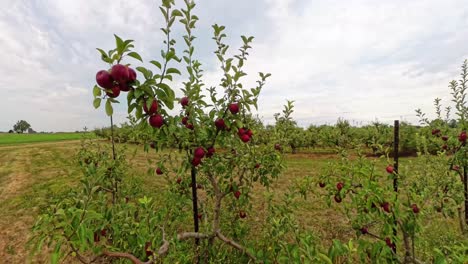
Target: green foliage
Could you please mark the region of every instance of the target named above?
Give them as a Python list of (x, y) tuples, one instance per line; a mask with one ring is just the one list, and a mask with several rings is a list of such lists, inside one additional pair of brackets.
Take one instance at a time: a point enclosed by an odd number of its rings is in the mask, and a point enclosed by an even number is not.
[(28, 122), (24, 120), (19, 120), (21, 121), (17, 121), (17, 123), (13, 126), (13, 130), (17, 133), (23, 133), (31, 127), (31, 126)]

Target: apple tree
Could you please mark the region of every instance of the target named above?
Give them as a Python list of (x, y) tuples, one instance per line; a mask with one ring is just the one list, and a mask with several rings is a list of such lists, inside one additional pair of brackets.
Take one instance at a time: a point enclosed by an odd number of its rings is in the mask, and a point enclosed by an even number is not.
[[(248, 220), (254, 213), (250, 200), (254, 193), (253, 189), (260, 186), (269, 187), (283, 169), (282, 156), (275, 144), (282, 136), (274, 134), (265, 144), (258, 144), (257, 132), (250, 116), (252, 110), (256, 109), (259, 96), (270, 74), (259, 73), (256, 85), (250, 87), (242, 82), (247, 74), (243, 67), (248, 58), (253, 37), (242, 36), (242, 45), (234, 55), (230, 55), (229, 47), (224, 41), (226, 35), (224, 26), (213, 25), (214, 40), (218, 49), (214, 52), (224, 75), (217, 86), (209, 87), (203, 82), (203, 72), (200, 61), (195, 59), (194, 32), (198, 17), (192, 13), (196, 3), (186, 0), (182, 8), (176, 8), (174, 0), (162, 0), (160, 10), (165, 22), (163, 29), (164, 41), (160, 59), (149, 60), (150, 66), (131, 66), (131, 59), (142, 62), (143, 58), (133, 50), (135, 42), (115, 36), (116, 47), (108, 51), (98, 49), (102, 60), (109, 66), (97, 72), (93, 106), (98, 109), (103, 103), (106, 112), (111, 118), (111, 129), (114, 107), (124, 95), (127, 100), (128, 113), (135, 117), (137, 130), (150, 131), (144, 149), (158, 153), (157, 159), (148, 159), (148, 170), (156, 176), (166, 179), (168, 188), (154, 191), (163, 193), (162, 201), (157, 202), (148, 196), (138, 197), (138, 185), (127, 183), (128, 164), (122, 151), (114, 145), (114, 135), (112, 130), (112, 151), (104, 150), (99, 146), (84, 146), (79, 158), (85, 177), (82, 181), (82, 189), (70, 193), (65, 199), (61, 199), (42, 215), (35, 226), (35, 235), (33, 239), (38, 250), (45, 244), (53, 248), (52, 257), (53, 263), (72, 255), (85, 264), (98, 260), (127, 259), (135, 263), (150, 263), (165, 260), (171, 263), (198, 261), (202, 258), (230, 261), (236, 259), (241, 262), (254, 261), (260, 256), (253, 246), (256, 241), (246, 239), (251, 229)], [(176, 40), (172, 33), (177, 22), (186, 30), (181, 38), (186, 49), (179, 53), (176, 49)], [(180, 87), (181, 97), (176, 97), (175, 87)], [(179, 151), (167, 151), (175, 145)]]

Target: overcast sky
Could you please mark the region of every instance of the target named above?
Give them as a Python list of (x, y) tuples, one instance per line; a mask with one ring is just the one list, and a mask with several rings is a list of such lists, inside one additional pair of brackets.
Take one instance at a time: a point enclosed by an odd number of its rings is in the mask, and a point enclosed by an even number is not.
[[(195, 13), (201, 18), (197, 28), (196, 56), (203, 62), (207, 85), (215, 85), (221, 75), (213, 53), (215, 46), (212, 39), (212, 23), (226, 25), (227, 40), (234, 52), (240, 44), (240, 35), (255, 35), (251, 56), (245, 69), (251, 76), (245, 79), (247, 87), (253, 86), (256, 74), (260, 71), (273, 73), (261, 95), (259, 115), (270, 122), (275, 112), (279, 112), (287, 99), (295, 101), (296, 109), (294, 117), (302, 125), (332, 123), (341, 117), (363, 123), (377, 119), (386, 122), (401, 118), (410, 121), (416, 121), (414, 109), (419, 107), (430, 114), (434, 97), (441, 97), (447, 104), (450, 100), (448, 82), (458, 77), (460, 65), (468, 56), (468, 5), (466, 0), (290, 0), (203, 0), (198, 2)], [(99, 47), (107, 50), (114, 47), (113, 33), (127, 39), (134, 39), (136, 48), (146, 62), (160, 55), (162, 37), (161, 32), (162, 20), (157, 5), (159, 1), (147, 0), (15, 0), (3, 5), (0, 13), (0, 131), (7, 131), (19, 119), (27, 120), (37, 131), (71, 131), (108, 125), (108, 120), (103, 110), (95, 110), (92, 106), (92, 91), (96, 71), (106, 67), (94, 48)], [(115, 121), (124, 122), (126, 116), (124, 107), (118, 107)], [(180, 34), (175, 39), (181, 42)]]

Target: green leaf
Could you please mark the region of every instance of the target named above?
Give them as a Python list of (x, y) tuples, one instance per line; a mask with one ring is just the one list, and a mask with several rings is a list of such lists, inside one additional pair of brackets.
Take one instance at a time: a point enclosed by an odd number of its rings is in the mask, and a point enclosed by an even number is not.
[(137, 67), (136, 70), (140, 72), (144, 75), (145, 79), (151, 79), (153, 77), (153, 73), (149, 70), (145, 69), (147, 68), (141, 67)]
[(96, 48), (101, 54), (103, 57), (108, 57), (107, 53), (103, 50), (99, 48)]
[(138, 105), (135, 103), (131, 104), (128, 108), (128, 112), (129, 114), (133, 112), (133, 111)]
[(111, 103), (110, 100), (107, 100), (105, 107), (106, 113), (109, 117), (110, 116), (113, 114), (113, 108)]
[(112, 61), (108, 54), (103, 50), (98, 48), (97, 49), (100, 53), (101, 54), (101, 58), (104, 62), (111, 63), (112, 63)]
[(157, 62), (159, 61), (157, 61), (153, 60), (149, 62), (154, 65), (160, 69), (162, 68), (161, 63)]
[(183, 16), (181, 12), (178, 10), (176, 9), (172, 11), (171, 15), (172, 17)]
[(95, 98), (93, 102), (93, 105), (95, 109), (99, 108), (101, 103), (101, 98)]
[(131, 52), (127, 54), (127, 55), (136, 59), (142, 62), (143, 62), (143, 61), (141, 57), (138, 53), (135, 52)]
[(178, 69), (174, 68), (170, 68), (168, 69), (167, 69), (166, 73), (169, 74), (176, 74), (181, 75), (181, 73)]
[(165, 83), (161, 83), (157, 85), (159, 87), (164, 90), (164, 91), (167, 95), (169, 99), (169, 100), (173, 101), (175, 98), (175, 94), (173, 90), (166, 84)]
[(130, 48), (133, 48), (134, 46), (134, 45), (130, 43), (134, 42), (134, 40), (125, 40), (123, 44), (125, 49), (126, 50)]
[(102, 92), (100, 87), (96, 85), (95, 85), (93, 89), (93, 93), (94, 97), (96, 97), (101, 96)]
[(114, 35), (116, 42), (117, 51), (119, 55), (122, 55), (125, 48), (125, 45), (123, 40), (115, 34)]

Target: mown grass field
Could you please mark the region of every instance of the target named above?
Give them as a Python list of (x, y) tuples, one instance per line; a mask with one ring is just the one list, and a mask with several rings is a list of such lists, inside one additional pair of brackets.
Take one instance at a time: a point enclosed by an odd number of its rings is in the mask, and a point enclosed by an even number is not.
[[(12, 145), (28, 143), (33, 143), (50, 142), (70, 140), (77, 140), (81, 138), (83, 134), (81, 133), (47, 133), (41, 134), (43, 133), (28, 134), (4, 133), (0, 133), (0, 145)], [(87, 133), (90, 134), (92, 133)]]
[[(80, 146), (80, 141), (64, 141), (40, 144), (5, 146), (0, 146), (0, 263), (23, 263), (27, 262), (42, 263), (49, 263), (48, 258), (44, 254), (28, 260), (28, 251), (25, 246), (31, 234), (30, 230), (40, 209), (46, 207), (51, 198), (78, 186), (81, 172), (74, 157)], [(317, 187), (317, 192), (301, 203), (300, 208), (295, 212), (300, 224), (312, 230), (324, 244), (329, 244), (334, 239), (349, 239), (355, 237), (355, 231), (350, 227), (339, 206), (335, 204), (328, 208), (320, 195), (321, 190)], [(286, 156), (287, 166), (286, 170), (273, 187), (279, 197), (292, 184), (294, 179), (310, 175), (318, 176), (321, 169), (330, 161), (337, 158), (334, 154), (300, 153)], [(161, 192), (156, 192), (167, 184), (163, 178), (147, 174), (147, 160), (157, 158), (155, 153), (148, 154), (143, 151), (141, 146), (129, 146), (130, 152), (136, 150), (135, 155), (129, 156), (130, 167), (129, 174), (143, 181), (144, 194), (157, 199)], [(447, 221), (440, 223), (440, 230), (434, 230), (433, 234), (435, 239), (447, 232), (447, 226), (452, 226), (455, 233), (456, 223)], [(258, 189), (253, 198), (256, 205), (261, 207), (263, 189)], [(257, 210), (255, 215), (251, 215), (250, 221), (262, 221), (261, 210)], [(403, 167), (411, 159), (403, 159), (401, 163)]]

